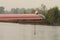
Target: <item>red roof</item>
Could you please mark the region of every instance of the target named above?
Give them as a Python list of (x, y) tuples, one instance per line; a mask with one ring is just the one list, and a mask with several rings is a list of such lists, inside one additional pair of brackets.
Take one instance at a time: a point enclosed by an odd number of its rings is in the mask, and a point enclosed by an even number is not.
[(0, 14), (0, 20), (35, 20), (42, 19), (42, 17), (38, 15), (34, 14)]

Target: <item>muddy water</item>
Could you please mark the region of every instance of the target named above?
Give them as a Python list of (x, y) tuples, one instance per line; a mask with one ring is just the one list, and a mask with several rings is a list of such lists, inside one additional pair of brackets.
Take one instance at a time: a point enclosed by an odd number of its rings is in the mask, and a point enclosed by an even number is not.
[[(60, 26), (50, 26), (40, 25), (36, 25), (24, 24), (12, 23), (0, 23), (0, 40), (60, 40)], [(35, 34), (34, 35), (34, 33), (35, 33)]]

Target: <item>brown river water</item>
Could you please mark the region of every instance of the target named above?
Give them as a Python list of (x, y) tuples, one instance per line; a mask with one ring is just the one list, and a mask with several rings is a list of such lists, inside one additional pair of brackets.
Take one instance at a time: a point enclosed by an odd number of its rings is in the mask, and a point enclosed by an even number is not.
[(11, 23), (6, 23), (0, 22), (0, 40), (60, 40), (60, 26), (51, 26), (41, 25), (37, 25), (25, 24)]

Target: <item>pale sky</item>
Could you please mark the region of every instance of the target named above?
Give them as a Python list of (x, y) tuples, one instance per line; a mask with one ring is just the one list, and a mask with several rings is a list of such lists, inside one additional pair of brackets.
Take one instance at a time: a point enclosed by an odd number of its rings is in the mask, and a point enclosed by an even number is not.
[(50, 7), (58, 6), (60, 9), (60, 0), (0, 0), (0, 6), (4, 6), (7, 10), (10, 10), (12, 8), (35, 8), (40, 7), (41, 4), (43, 4), (47, 6), (47, 8), (52, 8)]

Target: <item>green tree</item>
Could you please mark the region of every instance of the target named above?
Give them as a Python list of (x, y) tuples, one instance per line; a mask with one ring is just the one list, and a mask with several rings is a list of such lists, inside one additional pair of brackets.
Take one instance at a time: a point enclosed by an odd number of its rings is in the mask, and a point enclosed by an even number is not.
[(41, 4), (41, 10), (44, 11), (46, 10), (46, 6), (43, 4)]
[(19, 14), (20, 9), (18, 8), (16, 8), (15, 11), (16, 14)]
[(11, 13), (17, 14), (20, 13), (20, 9), (18, 8), (12, 8), (11, 11)]
[(49, 9), (47, 14), (46, 17), (49, 24), (53, 24), (57, 23), (57, 19), (59, 19), (59, 11), (58, 7), (53, 7), (55, 8), (51, 8), (50, 11)]
[(11, 13), (15, 14), (16, 12), (15, 13), (15, 8), (12, 8), (11, 11)]
[(32, 14), (36, 13), (35, 12), (35, 9), (32, 9)]
[(21, 8), (20, 11), (22, 14), (26, 14), (26, 9), (25, 8)]
[(4, 13), (4, 7), (0, 7), (0, 14)]
[(23, 12), (24, 12), (25, 15), (26, 13), (26, 9), (25, 8)]

